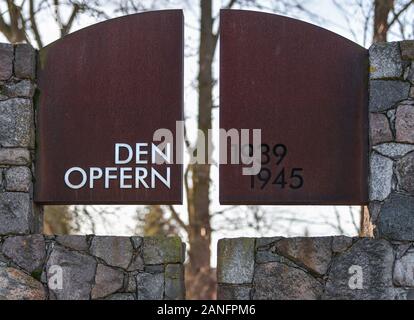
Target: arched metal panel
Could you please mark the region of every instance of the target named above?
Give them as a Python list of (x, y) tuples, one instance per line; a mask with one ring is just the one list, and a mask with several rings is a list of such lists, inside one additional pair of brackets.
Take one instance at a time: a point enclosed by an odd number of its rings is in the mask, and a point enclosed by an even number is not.
[[(58, 204), (127, 204), (182, 203), (182, 165), (177, 164), (171, 165), (135, 164), (135, 156), (125, 165), (115, 164), (115, 143), (129, 144), (135, 152), (136, 143), (149, 143), (141, 147), (143, 160), (150, 160), (154, 130), (165, 128), (176, 134), (176, 121), (183, 119), (183, 15), (181, 10), (167, 10), (136, 14), (110, 20), (85, 28), (51, 44), (40, 52), (39, 79), (37, 159), (35, 198), (39, 203)], [(71, 189), (64, 182), (65, 175), (71, 167), (80, 167), (88, 173), (88, 182), (80, 189)], [(135, 171), (124, 170), (124, 188), (120, 187), (120, 167), (142, 167), (148, 170), (147, 189), (141, 181), (137, 187), (134, 178), (127, 178), (132, 174), (135, 178)], [(117, 174), (117, 178), (110, 178), (106, 189), (104, 178), (94, 180), (93, 189), (89, 184), (89, 167), (106, 168), (116, 167), (117, 171), (109, 171), (110, 175)], [(156, 184), (153, 189), (150, 184), (152, 167), (166, 179), (168, 166), (170, 170), (170, 188), (155, 176)], [(74, 185), (82, 183), (82, 172), (74, 171), (69, 180)], [(124, 159), (128, 157), (128, 148), (121, 149)], [(173, 150), (175, 164), (176, 148), (175, 144)], [(93, 173), (99, 177), (99, 170)]]
[(368, 56), (367, 50), (350, 41), (324, 29), (293, 19), (271, 14), (236, 10), (223, 10), (221, 14), (220, 35), (220, 129), (262, 129), (263, 152), (269, 151), (269, 157), (263, 156), (262, 174), (254, 177), (242, 175), (242, 165), (220, 165), (220, 203), (228, 204), (362, 204), (367, 202), (367, 162), (368, 128), (367, 110)]

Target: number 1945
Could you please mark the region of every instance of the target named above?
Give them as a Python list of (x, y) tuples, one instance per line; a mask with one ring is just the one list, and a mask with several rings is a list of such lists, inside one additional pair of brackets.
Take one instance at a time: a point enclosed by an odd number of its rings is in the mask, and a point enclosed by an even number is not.
[[(302, 174), (303, 174), (303, 168), (294, 167), (290, 171), (285, 168), (280, 166), (286, 156), (288, 151), (286, 146), (283, 144), (276, 144), (272, 147), (267, 144), (261, 144), (261, 163), (262, 167), (259, 173), (256, 175), (251, 176), (251, 188), (253, 189), (258, 186), (262, 191), (267, 185), (273, 185), (282, 189), (286, 188), (295, 189), (299, 189), (303, 187), (304, 181)], [(249, 153), (253, 154), (253, 146), (249, 144)], [(273, 167), (273, 170), (267, 167), (269, 166)]]

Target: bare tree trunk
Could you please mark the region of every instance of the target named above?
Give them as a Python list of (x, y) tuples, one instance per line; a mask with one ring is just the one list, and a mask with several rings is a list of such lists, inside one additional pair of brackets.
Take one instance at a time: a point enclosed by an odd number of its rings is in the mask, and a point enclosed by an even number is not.
[(390, 26), (388, 22), (388, 18), (389, 14), (393, 10), (394, 6), (394, 0), (374, 0), (374, 24), (373, 41), (374, 43), (379, 42), (387, 42), (387, 34)]
[[(189, 243), (190, 247), (189, 254), (189, 272), (191, 277), (200, 279), (200, 284), (208, 285), (209, 281), (203, 281), (200, 277), (211, 278), (210, 261), (211, 252), (210, 248), (211, 236), (209, 187), (210, 189), (210, 166), (208, 163), (208, 155), (206, 154), (205, 164), (195, 164), (192, 168), (192, 178), (193, 186), (192, 190), (193, 210), (189, 210)], [(198, 128), (204, 133), (205, 143), (207, 147), (208, 130), (212, 128), (212, 99), (213, 81), (212, 66), (215, 47), (215, 38), (213, 31), (212, 4), (210, 0), (200, 0), (200, 6), (201, 12), (198, 83), (199, 101)], [(208, 295), (211, 290), (200, 290), (194, 287), (194, 292), (191, 296), (198, 299), (209, 298)]]
[(374, 235), (374, 227), (371, 220), (371, 216), (369, 210), (367, 206), (361, 206), (361, 211), (359, 236), (362, 237), (373, 237)]
[[(1, 14), (0, 17), (0, 31), (7, 39), (11, 43), (19, 43), (27, 41), (27, 38), (25, 32), (25, 22), (22, 16), (22, 10), (20, 6), (16, 5), (14, 1), (7, 0), (7, 9), (6, 12)], [(5, 17), (7, 12), (9, 20), (8, 24), (4, 19), (4, 15)]]

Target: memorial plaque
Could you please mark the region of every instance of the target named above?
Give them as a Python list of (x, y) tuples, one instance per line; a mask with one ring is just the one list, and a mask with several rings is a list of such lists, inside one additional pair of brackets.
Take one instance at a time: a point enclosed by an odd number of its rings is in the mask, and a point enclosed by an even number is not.
[[(227, 131), (231, 129), (261, 129), (261, 169), (257, 175), (242, 175), (242, 168), (249, 166), (242, 164), (220, 164), (220, 204), (270, 204), (359, 205), (367, 203), (367, 174), (368, 124), (367, 113), (368, 54), (367, 50), (336, 34), (304, 22), (272, 14), (235, 10), (222, 10), (220, 30), (220, 127)], [(230, 154), (230, 142), (224, 148)]]
[(176, 121), (183, 120), (183, 15), (181, 10), (168, 10), (135, 14), (100, 23), (71, 34), (41, 50), (38, 74), (39, 97), (37, 105), (38, 115), (38, 126), (35, 201), (46, 204), (180, 204), (182, 200), (182, 166), (176, 162), (179, 151), (175, 143), (169, 143), (163, 147), (152, 137), (155, 131), (162, 128), (169, 129), (179, 141), (181, 133), (176, 132)]

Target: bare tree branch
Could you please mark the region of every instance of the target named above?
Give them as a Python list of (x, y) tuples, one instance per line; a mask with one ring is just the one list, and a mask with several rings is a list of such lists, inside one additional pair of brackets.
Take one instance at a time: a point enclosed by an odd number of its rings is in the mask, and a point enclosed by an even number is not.
[(411, 5), (414, 4), (414, 0), (410, 0), (405, 4), (403, 6), (398, 12), (395, 12), (394, 9), (392, 10), (394, 13), (393, 19), (388, 23), (389, 27), (390, 27), (396, 22), (397, 22), (401, 15), (407, 10), (408, 10)]
[(352, 26), (354, 23), (351, 19), (348, 13), (345, 9), (343, 5), (343, 2), (339, 2), (339, 0), (333, 0), (333, 2), (336, 7), (341, 14), (345, 20), (348, 27), (348, 29), (351, 33), (354, 39), (355, 42), (356, 40), (357, 42), (358, 38), (355, 31)]
[(31, 30), (34, 36), (39, 49), (42, 48), (43, 48), (43, 44), (38, 28), (35, 15), (36, 15), (34, 7), (34, 0), (29, 0), (29, 18), (31, 26)]
[(62, 25), (61, 32), (61, 37), (62, 37), (68, 34), (72, 27), (74, 21), (81, 9), (80, 5), (76, 3), (74, 3), (72, 9), (72, 11), (68, 20), (66, 24)]
[(173, 205), (169, 205), (168, 207), (174, 220), (187, 232), (188, 232), (188, 227), (179, 216)]

